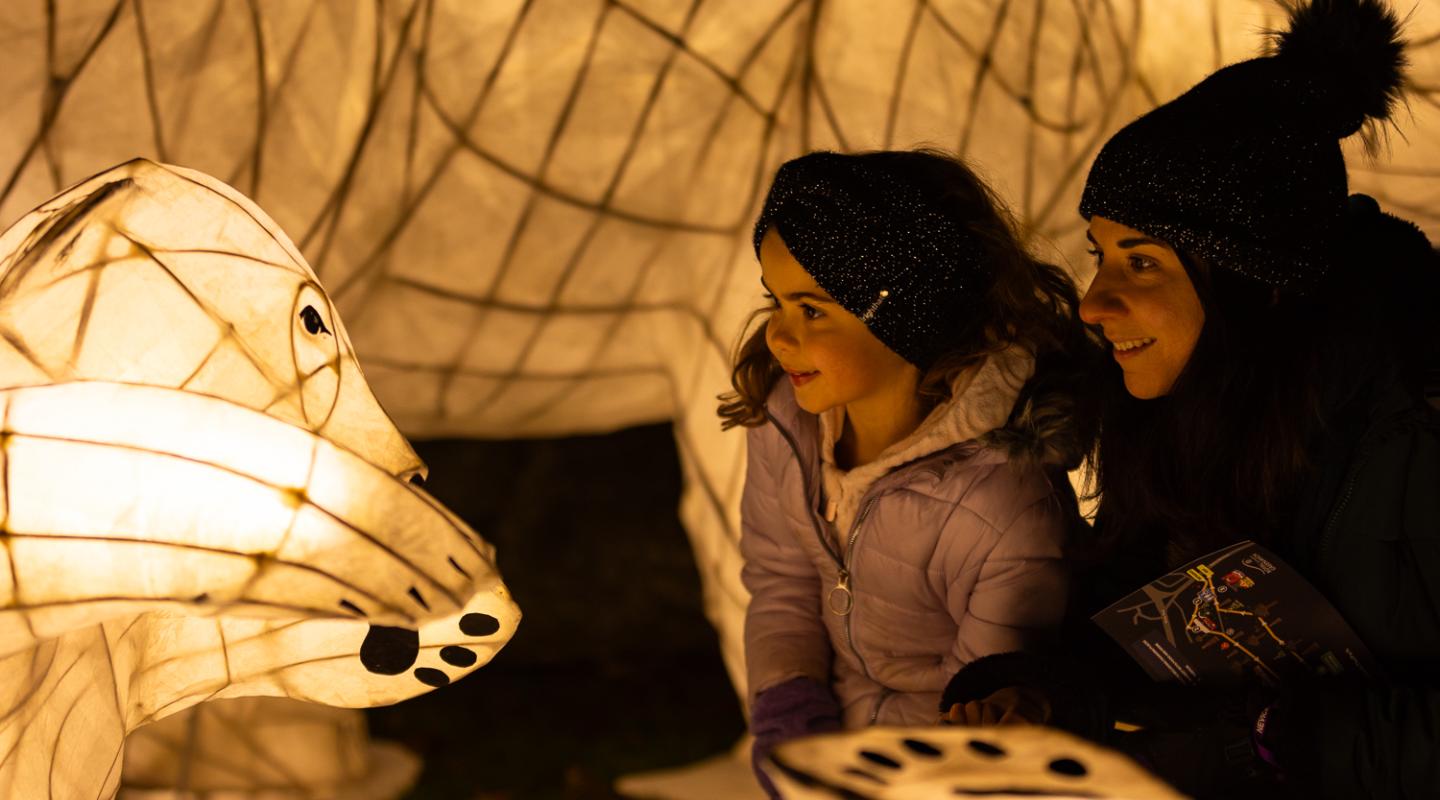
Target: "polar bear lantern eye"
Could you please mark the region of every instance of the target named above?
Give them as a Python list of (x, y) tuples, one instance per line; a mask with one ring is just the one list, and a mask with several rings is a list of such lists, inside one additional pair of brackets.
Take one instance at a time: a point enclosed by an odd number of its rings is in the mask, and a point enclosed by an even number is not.
[(300, 407), (296, 410), (306, 426), (318, 431), (326, 424), (339, 398), (341, 359), (340, 324), (333, 309), (317, 285), (307, 283), (300, 286), (292, 305), (291, 344), (295, 381), (294, 388), (299, 390)]
[(322, 333), (329, 335), (331, 333), (324, 323), (318, 311), (312, 305), (306, 305), (302, 310), (299, 315), (308, 333), (314, 335)]

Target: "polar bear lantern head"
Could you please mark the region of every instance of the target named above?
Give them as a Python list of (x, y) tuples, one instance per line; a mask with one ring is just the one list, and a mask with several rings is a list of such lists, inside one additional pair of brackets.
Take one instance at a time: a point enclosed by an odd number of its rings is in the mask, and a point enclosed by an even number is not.
[[(113, 792), (125, 732), (214, 696), (274, 695), (355, 708), (399, 701), (447, 683), (487, 662), (512, 635), (520, 615), (495, 569), (492, 547), (411, 481), (426, 469), (367, 388), (340, 318), (297, 248), (259, 208), (226, 185), (194, 171), (135, 160), (84, 181), (36, 209), (0, 236), (0, 547), (0, 704), (0, 789), (23, 792), (42, 779), (88, 795)], [(65, 727), (81, 708), (87, 725)]]

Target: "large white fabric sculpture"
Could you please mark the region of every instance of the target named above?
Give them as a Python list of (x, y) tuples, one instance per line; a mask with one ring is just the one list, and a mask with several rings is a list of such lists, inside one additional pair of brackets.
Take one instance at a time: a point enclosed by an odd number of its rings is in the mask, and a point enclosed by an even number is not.
[(370, 394), (339, 318), (299, 252), (259, 208), (226, 185), (193, 171), (135, 160), (84, 182), (46, 203), (0, 235), (0, 613), (0, 797), (107, 797), (115, 792), (127, 732), (207, 699), (265, 695), (354, 707), (396, 702), (449, 682), (487, 662), (512, 634), (520, 616), (494, 568), (491, 547), (408, 479), (425, 469)]

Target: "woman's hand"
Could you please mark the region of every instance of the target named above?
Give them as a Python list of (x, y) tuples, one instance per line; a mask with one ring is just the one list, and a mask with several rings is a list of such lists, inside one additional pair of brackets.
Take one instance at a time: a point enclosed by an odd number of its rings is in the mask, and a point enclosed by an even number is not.
[(981, 700), (954, 704), (939, 720), (940, 724), (974, 726), (1008, 725), (1015, 724), (1046, 724), (1052, 715), (1049, 700), (1038, 690), (1027, 687), (1008, 687), (999, 690)]

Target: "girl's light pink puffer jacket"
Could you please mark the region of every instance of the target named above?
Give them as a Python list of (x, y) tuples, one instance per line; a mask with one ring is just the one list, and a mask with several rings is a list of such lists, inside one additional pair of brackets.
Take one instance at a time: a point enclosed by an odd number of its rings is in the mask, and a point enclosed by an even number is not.
[[(795, 677), (808, 677), (832, 687), (843, 709), (846, 728), (874, 724), (910, 725), (934, 723), (943, 686), (962, 665), (987, 654), (1030, 648), (1048, 640), (1062, 619), (1068, 587), (1061, 549), (1076, 519), (1074, 495), (1063, 470), (1043, 454), (1057, 452), (1044, 430), (1033, 429), (1033, 457), (1012, 458), (1016, 436), (1004, 448), (975, 441), (960, 443), (902, 466), (876, 481), (864, 495), (851, 530), (840, 533), (822, 517), (818, 419), (796, 407), (792, 387), (781, 381), (768, 399), (769, 422), (748, 432), (748, 469), (742, 503), (743, 581), (753, 596), (746, 619), (747, 666), (750, 697)], [(1036, 413), (1035, 418), (1056, 420), (1057, 414)]]

